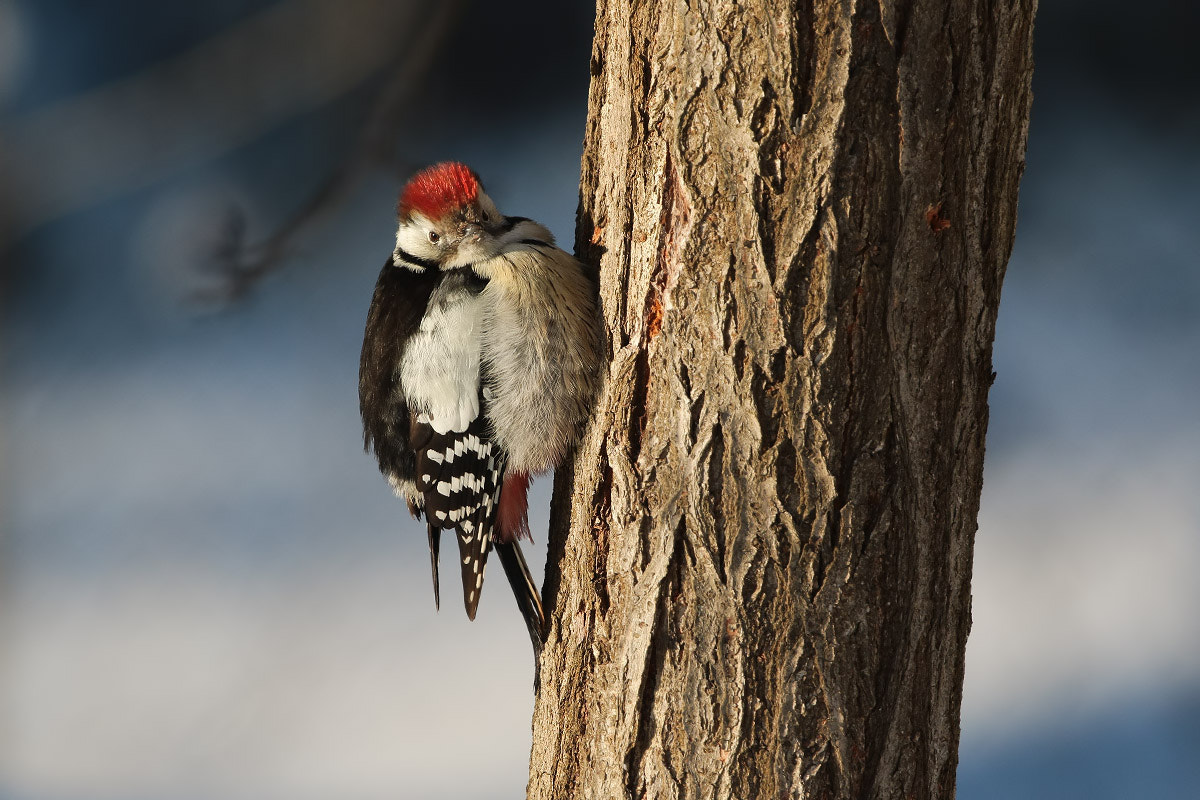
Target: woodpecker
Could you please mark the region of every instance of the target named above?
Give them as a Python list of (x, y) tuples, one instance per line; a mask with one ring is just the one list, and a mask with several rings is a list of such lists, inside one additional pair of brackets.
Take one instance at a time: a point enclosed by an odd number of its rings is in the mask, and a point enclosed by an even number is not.
[(544, 623), (542, 603), (517, 541), (528, 536), (527, 489), (531, 478), (561, 464), (586, 424), (601, 375), (601, 329), (595, 284), (579, 261), (559, 248), (545, 226), (523, 217), (502, 215), (484, 190), (477, 174), (463, 164), (448, 162), (431, 166), (413, 176), (400, 193), (395, 248), (379, 274), (368, 313), (360, 361), (359, 392), (365, 448), (375, 454), (381, 471), (416, 519), (426, 519), (435, 605), (440, 606), (438, 561), (441, 532), (451, 530), (457, 539), (466, 614), (475, 619), (489, 550), (495, 546), (526, 623), (536, 655), (540, 653)]

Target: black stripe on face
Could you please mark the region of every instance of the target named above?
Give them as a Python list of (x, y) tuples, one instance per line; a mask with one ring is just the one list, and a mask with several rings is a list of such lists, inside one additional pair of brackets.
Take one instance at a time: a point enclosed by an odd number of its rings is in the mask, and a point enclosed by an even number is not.
[(531, 221), (527, 218), (518, 216), (511, 216), (509, 217), (505, 217), (504, 222), (498, 227), (498, 233), (508, 233), (518, 224), (527, 221)]
[(412, 267), (420, 269), (437, 269), (437, 264), (435, 261), (417, 256), (397, 247), (394, 251), (394, 261), (397, 265), (401, 262)]

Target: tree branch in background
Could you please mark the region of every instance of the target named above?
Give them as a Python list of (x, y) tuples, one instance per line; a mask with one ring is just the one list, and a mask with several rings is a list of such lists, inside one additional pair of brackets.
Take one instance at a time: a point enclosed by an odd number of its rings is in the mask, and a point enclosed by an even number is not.
[(237, 208), (231, 212), (226, 234), (208, 267), (220, 280), (219, 287), (197, 293), (196, 299), (206, 302), (231, 302), (241, 299), (264, 277), (282, 267), (291, 241), (306, 227), (338, 204), (369, 169), (381, 163), (388, 163), (408, 171), (409, 165), (395, 163), (395, 143), (400, 131), (402, 111), (419, 79), (425, 74), (458, 16), (462, 0), (435, 3), (436, 10), (426, 25), (410, 27), (408, 43), (400, 49), (404, 54), (392, 69), (392, 77), (379, 93), (358, 140), (342, 162), (320, 185), (304, 204), (262, 242), (247, 245), (245, 215)]
[[(384, 96), (411, 77), (406, 65), (427, 63), (426, 50), (436, 49), (438, 35), (426, 40), (432, 26), (444, 32), (445, 20), (458, 4), (419, 0), (290, 0), (273, 5), (184, 53), (137, 74), (3, 122), (0, 156), (0, 207), (5, 225), (3, 246), (47, 221), (153, 184), (200, 160), (215, 158), (258, 137), (286, 121), (343, 95), (400, 58), (396, 78), (381, 95), (381, 108), (389, 105)], [(397, 42), (412, 41), (413, 54), (398, 50)]]

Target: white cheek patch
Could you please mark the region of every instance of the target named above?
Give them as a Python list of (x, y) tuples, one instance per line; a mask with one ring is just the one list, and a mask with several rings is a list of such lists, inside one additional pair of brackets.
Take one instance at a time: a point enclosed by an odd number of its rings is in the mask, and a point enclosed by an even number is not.
[(396, 234), (396, 245), (398, 249), (423, 259), (437, 261), (442, 255), (441, 250), (429, 241), (428, 232), (434, 227), (431, 222), (419, 213), (413, 213), (409, 222), (399, 225)]

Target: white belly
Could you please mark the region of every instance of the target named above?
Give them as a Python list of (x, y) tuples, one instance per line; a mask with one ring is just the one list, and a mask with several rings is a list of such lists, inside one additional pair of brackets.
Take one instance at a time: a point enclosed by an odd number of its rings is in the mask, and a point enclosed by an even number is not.
[(404, 352), (401, 368), (401, 383), (410, 408), (415, 412), (428, 415), (432, 427), (439, 433), (464, 431), (479, 414), (480, 322), (481, 318), (479, 295), (463, 292), (428, 311)]

